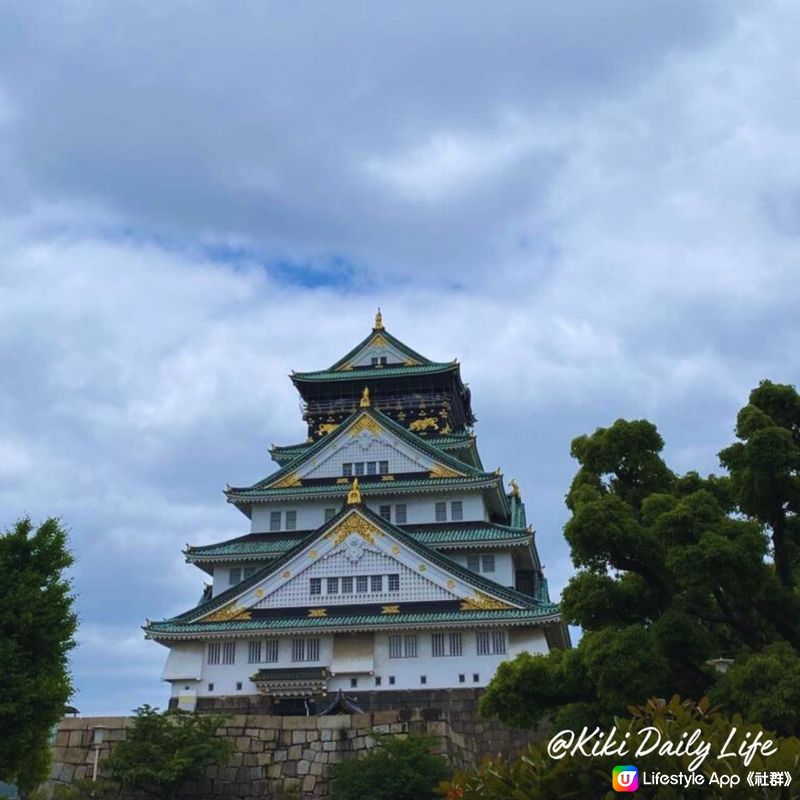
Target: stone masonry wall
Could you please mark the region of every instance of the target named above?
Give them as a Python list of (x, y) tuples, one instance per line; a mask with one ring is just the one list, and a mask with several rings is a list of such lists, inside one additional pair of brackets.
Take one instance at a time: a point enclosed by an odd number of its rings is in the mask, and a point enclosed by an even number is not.
[[(222, 798), (293, 800), (328, 797), (332, 767), (344, 759), (361, 756), (372, 748), (380, 734), (426, 733), (437, 740), (436, 752), (445, 755), (454, 770), (472, 767), (485, 755), (514, 756), (535, 739), (531, 732), (512, 730), (495, 721), (480, 720), (467, 699), (453, 702), (463, 708), (426, 708), (374, 711), (360, 714), (317, 717), (285, 717), (250, 714), (233, 715), (219, 732), (234, 742), (234, 753), (228, 765), (208, 768), (204, 779), (186, 788), (182, 796), (206, 800)], [(99, 774), (103, 773), (103, 762), (114, 745), (125, 737), (131, 718), (114, 717), (110, 718), (67, 718), (62, 720), (56, 737), (50, 787), (91, 776), (94, 757), (92, 728), (98, 726), (106, 727), (105, 740), (99, 751)]]

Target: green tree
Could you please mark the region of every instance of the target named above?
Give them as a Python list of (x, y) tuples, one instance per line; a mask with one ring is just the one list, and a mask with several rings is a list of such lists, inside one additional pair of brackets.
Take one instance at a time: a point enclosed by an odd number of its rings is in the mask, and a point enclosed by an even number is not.
[(164, 800), (172, 800), (186, 783), (201, 778), (206, 767), (226, 763), (231, 756), (231, 742), (217, 734), (217, 730), (225, 721), (225, 717), (173, 711), (162, 713), (147, 704), (135, 710), (137, 715), (125, 739), (115, 746), (105, 765), (105, 771), (124, 788), (139, 790)]
[(425, 736), (411, 735), (405, 738), (386, 736), (378, 740), (376, 748), (362, 758), (342, 762), (336, 766), (332, 786), (332, 800), (433, 800), (436, 796), (435, 788), (450, 774), (446, 762), (441, 756), (432, 754), (433, 740)]
[(74, 635), (77, 627), (70, 582), (63, 573), (74, 562), (68, 547), (67, 534), (57, 519), (49, 519), (35, 529), (29, 518), (23, 518), (12, 528), (0, 535), (0, 696), (0, 779), (15, 782), (24, 794), (46, 779), (49, 766), (49, 750), (48, 739), (51, 729), (63, 716), (64, 708), (73, 691), (68, 666), (68, 654), (75, 645)]
[[(796, 653), (800, 644), (800, 598), (783, 583), (769, 559), (770, 543), (764, 525), (779, 524), (756, 515), (757, 505), (748, 506), (743, 498), (766, 495), (766, 489), (756, 492), (752, 485), (772, 480), (751, 469), (732, 478), (673, 473), (661, 457), (663, 441), (652, 422), (619, 420), (611, 426), (573, 440), (571, 452), (580, 465), (566, 499), (572, 514), (564, 529), (577, 571), (563, 593), (561, 607), (566, 622), (583, 627), (584, 635), (575, 650), (540, 656), (523, 655), (501, 666), (481, 701), (481, 711), (516, 725), (533, 725), (545, 716), (555, 715), (557, 723), (572, 724), (605, 720), (649, 696), (702, 696), (719, 677), (705, 662), (720, 655), (742, 656), (760, 652), (773, 642), (784, 642)], [(783, 727), (786, 715), (761, 720), (764, 724)], [(794, 519), (785, 500), (786, 530), (791, 530)], [(764, 712), (777, 710), (776, 704), (764, 701), (757, 706)], [(744, 712), (756, 707), (742, 698), (737, 707)], [(794, 409), (785, 396), (775, 407)], [(791, 415), (771, 411), (784, 425)], [(733, 706), (734, 686), (725, 696)]]

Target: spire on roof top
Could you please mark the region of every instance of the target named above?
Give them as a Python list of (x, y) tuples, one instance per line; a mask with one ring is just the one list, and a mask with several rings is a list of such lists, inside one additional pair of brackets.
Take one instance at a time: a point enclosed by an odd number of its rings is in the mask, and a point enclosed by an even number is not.
[(359, 487), (359, 482), (357, 476), (353, 481), (351, 488), (347, 496), (347, 504), (352, 505), (361, 504), (361, 495)]
[(375, 319), (373, 329), (376, 330), (383, 330), (384, 328), (381, 310), (379, 306), (376, 312)]
[(371, 402), (370, 395), (368, 387), (364, 387), (361, 398), (359, 404), (360, 408), (368, 408), (371, 406)]
[(520, 488), (518, 483), (515, 479), (511, 479), (510, 482), (511, 491), (512, 495), (516, 497), (520, 497)]

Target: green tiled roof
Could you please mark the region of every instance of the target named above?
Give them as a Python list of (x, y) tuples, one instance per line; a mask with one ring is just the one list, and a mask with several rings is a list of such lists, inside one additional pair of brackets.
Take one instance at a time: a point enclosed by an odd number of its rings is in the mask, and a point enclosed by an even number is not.
[(459, 369), (458, 362), (451, 362), (433, 363), (414, 365), (402, 365), (360, 369), (330, 371), (326, 370), (307, 372), (295, 372), (290, 375), (293, 382), (319, 382), (342, 381), (356, 381), (368, 376), (369, 383), (376, 380), (394, 377), (410, 377), (455, 371)]
[[(530, 541), (531, 535), (529, 531), (491, 523), (480, 526), (468, 527), (451, 525), (441, 526), (406, 526), (402, 529), (417, 541), (428, 546), (461, 544), (470, 545), (482, 545), (500, 542), (526, 543)], [(252, 534), (223, 542), (203, 546), (189, 547), (186, 552), (187, 560), (192, 561), (214, 560), (218, 559), (272, 557), (283, 554), (307, 537), (314, 535), (315, 531), (303, 531), (290, 538), (273, 534)]]
[(409, 358), (413, 359), (422, 364), (431, 364), (431, 361), (417, 352), (395, 337), (384, 328), (373, 328), (371, 332), (360, 342), (347, 353), (329, 367), (329, 371), (335, 370), (344, 365), (355, 356), (363, 348), (367, 346), (376, 335), (380, 335), (389, 343)]
[[(518, 606), (529, 607), (537, 602), (529, 596), (510, 588), (501, 585), (460, 565), (447, 556), (417, 541), (404, 531), (371, 511), (367, 506), (360, 505), (357, 510), (380, 528), (387, 530), (396, 538), (418, 554), (470, 585), (497, 598)], [(306, 545), (307, 540), (302, 540), (298, 544), (257, 571), (251, 576), (224, 591), (215, 597), (175, 617), (173, 621), (186, 621), (200, 618), (227, 604), (251, 588), (266, 577), (279, 569)], [(350, 512), (354, 510), (355, 506), (346, 506), (315, 533), (315, 537), (323, 536), (327, 530), (336, 525)]]
[(514, 622), (518, 623), (533, 622), (558, 621), (558, 606), (552, 603), (518, 609), (427, 612), (428, 613), (401, 614), (359, 615), (340, 617), (314, 617), (238, 620), (198, 623), (189, 623), (169, 620), (161, 622), (150, 622), (146, 629), (148, 635), (156, 639), (163, 634), (200, 634), (260, 631), (299, 630), (321, 630), (343, 627), (347, 628), (364, 626), (391, 627), (467, 622), (476, 623)]

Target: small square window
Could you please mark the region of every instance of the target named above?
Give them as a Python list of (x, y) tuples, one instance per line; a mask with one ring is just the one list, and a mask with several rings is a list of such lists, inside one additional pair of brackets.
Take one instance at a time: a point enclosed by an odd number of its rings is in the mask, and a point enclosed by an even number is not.
[(356, 592), (360, 594), (368, 592), (368, 576), (356, 576)]
[(233, 568), (229, 570), (229, 585), (234, 585), (241, 581), (241, 568)]
[(451, 519), (454, 521), (463, 521), (463, 506), (462, 501), (453, 501), (451, 504)]
[(297, 510), (286, 511), (286, 519), (285, 530), (296, 530), (297, 520)]
[(364, 476), (364, 470), (365, 466), (364, 462), (358, 462), (354, 463), (355, 473), (356, 476)]
[(214, 683), (212, 682), (207, 684), (207, 689), (209, 692), (213, 692), (214, 690)]
[(375, 676), (374, 683), (375, 681), (375, 686), (381, 686), (382, 682), (382, 680), (381, 676)]
[(341, 594), (353, 594), (353, 577), (341, 577)]
[(339, 594), (339, 579), (336, 577), (328, 577), (326, 585), (326, 594)]
[(484, 554), (482, 557), (482, 572), (487, 573), (493, 573), (495, 570), (495, 558), (494, 554)]
[(342, 476), (348, 477), (353, 475), (353, 464), (348, 462), (342, 464)]
[(270, 531), (281, 531), (281, 511), (271, 511), (270, 514)]
[(388, 521), (391, 521), (391, 505), (381, 505), (379, 508), (379, 512), (380, 516)]
[(371, 592), (382, 592), (383, 588), (383, 575), (372, 575), (371, 578)]
[(322, 592), (322, 578), (310, 578), (310, 595), (320, 595)]
[(325, 522), (329, 521), (335, 516), (336, 512), (336, 508), (326, 508), (324, 511), (324, 518)]
[(387, 474), (389, 471), (388, 460), (381, 460), (379, 463), (379, 472), (382, 474)]
[(388, 577), (388, 591), (393, 592), (400, 590), (400, 578), (399, 574), (389, 574)]
[(397, 504), (395, 507), (395, 522), (398, 524), (403, 524), (407, 522), (407, 515), (406, 504)]
[(358, 679), (356, 678), (351, 678), (350, 681), (350, 688), (357, 688), (358, 684)]
[(465, 674), (459, 674), (458, 679), (459, 677), (459, 683), (465, 683)]
[(425, 685), (427, 682), (427, 676), (423, 675), (421, 675), (420, 678), (420, 684)]
[(256, 567), (244, 567), (242, 574), (243, 579), (246, 579), (252, 576), (256, 571)]
[(467, 565), (468, 569), (474, 572), (480, 572), (480, 556), (476, 555), (467, 555)]
[(436, 502), (435, 505), (435, 521), (439, 522), (447, 520), (447, 506), (445, 502)]
[(237, 682), (236, 685), (236, 689), (239, 691), (241, 691), (243, 686), (242, 682)]
[(371, 461), (366, 463), (366, 475), (373, 475), (377, 474), (377, 462)]
[(389, 676), (389, 684), (391, 685), (395, 685), (395, 676)]
[(478, 683), (480, 679), (480, 677), (478, 673), (474, 673), (473, 676), (473, 681), (474, 683)]

